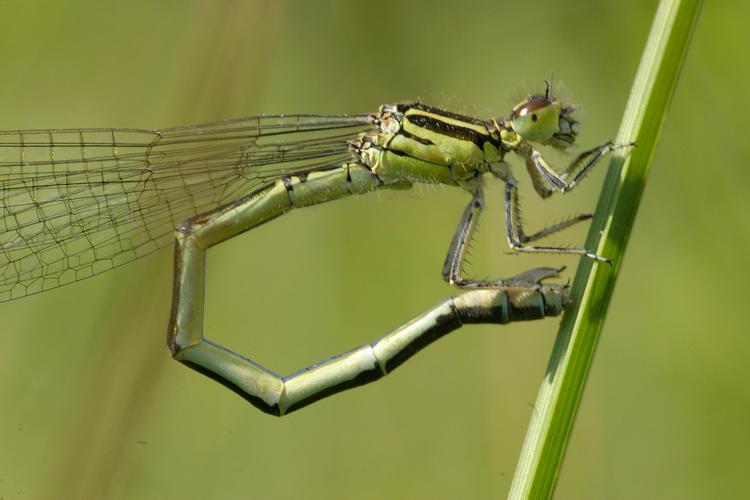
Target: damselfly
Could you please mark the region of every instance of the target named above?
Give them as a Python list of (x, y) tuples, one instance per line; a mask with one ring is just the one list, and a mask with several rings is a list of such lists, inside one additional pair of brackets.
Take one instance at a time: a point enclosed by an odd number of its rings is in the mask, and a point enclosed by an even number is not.
[[(558, 270), (542, 268), (510, 278), (489, 281), (463, 278), (462, 267), (466, 246), (483, 205), (483, 174), (489, 173), (505, 182), (504, 208), (508, 243), (517, 252), (577, 254), (599, 261), (607, 260), (584, 249), (529, 245), (537, 240), (589, 218), (588, 214), (564, 221), (532, 234), (525, 234), (518, 215), (517, 183), (504, 159), (511, 151), (523, 159), (539, 196), (572, 190), (604, 155), (623, 146), (607, 142), (582, 153), (559, 175), (531, 143), (564, 149), (574, 143), (579, 129), (571, 108), (552, 96), (548, 85), (544, 94), (529, 97), (515, 107), (508, 118), (483, 120), (448, 112), (416, 102), (381, 106), (377, 113), (339, 116), (299, 115), (256, 116), (220, 122), (156, 130), (130, 129), (79, 129), (0, 132), (0, 200), (3, 209), (0, 230), (0, 301), (18, 298), (84, 279), (174, 243), (176, 248), (173, 304), (167, 342), (174, 358), (220, 381), (266, 412), (281, 415), (334, 392), (379, 378), (427, 342), (468, 322), (505, 322), (559, 314), (566, 301), (563, 287), (540, 284)], [(454, 298), (378, 341), (288, 377), (278, 376), (249, 360), (203, 338), (205, 251), (210, 247), (296, 208), (381, 189), (405, 189), (421, 182), (461, 187), (472, 195), (449, 248), (442, 275), (451, 285), (475, 291)]]

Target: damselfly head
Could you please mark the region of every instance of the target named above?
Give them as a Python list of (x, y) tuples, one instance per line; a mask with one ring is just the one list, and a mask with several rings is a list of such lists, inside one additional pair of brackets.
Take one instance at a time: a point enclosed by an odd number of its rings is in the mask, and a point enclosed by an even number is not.
[(513, 108), (510, 118), (510, 124), (514, 131), (525, 140), (547, 144), (559, 149), (564, 149), (574, 143), (579, 129), (579, 123), (573, 118), (574, 106), (563, 105), (552, 93), (548, 83), (544, 95), (534, 95), (525, 99)]

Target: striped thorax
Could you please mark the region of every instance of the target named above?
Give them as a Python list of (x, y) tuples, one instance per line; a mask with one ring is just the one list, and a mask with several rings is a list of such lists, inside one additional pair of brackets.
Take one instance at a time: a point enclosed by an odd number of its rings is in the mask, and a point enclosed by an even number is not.
[(372, 118), (378, 128), (374, 131), (363, 134), (351, 144), (361, 163), (369, 167), (382, 181), (385, 185), (409, 183), (434, 183), (463, 186), (481, 174), (489, 171), (491, 164), (501, 162), (508, 149), (503, 140), (502, 133), (510, 131), (499, 126), (496, 121), (485, 121), (445, 111), (418, 103), (383, 105)]

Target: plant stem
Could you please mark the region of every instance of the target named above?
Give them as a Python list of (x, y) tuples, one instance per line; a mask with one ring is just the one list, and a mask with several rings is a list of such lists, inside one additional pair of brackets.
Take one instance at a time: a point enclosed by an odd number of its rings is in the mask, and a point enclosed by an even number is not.
[(652, 157), (703, 0), (662, 0), (658, 8), (616, 139), (617, 143), (638, 143), (636, 148), (619, 150), (612, 155), (608, 173), (587, 240), (586, 248), (596, 248), (596, 253), (612, 259), (612, 264), (595, 264), (584, 258), (577, 270), (571, 295), (575, 301), (563, 318), (535, 406), (509, 494), (510, 499), (546, 499), (552, 496), (596, 347), (645, 184)]

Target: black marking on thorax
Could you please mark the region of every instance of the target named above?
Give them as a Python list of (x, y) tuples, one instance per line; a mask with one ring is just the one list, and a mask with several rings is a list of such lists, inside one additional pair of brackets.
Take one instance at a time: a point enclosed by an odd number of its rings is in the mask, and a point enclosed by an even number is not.
[(481, 126), (486, 126), (486, 122), (483, 120), (468, 116), (448, 111), (420, 103), (412, 103), (405, 105), (400, 105), (397, 109), (403, 113), (411, 109), (421, 110), (429, 113), (442, 116), (456, 120)]
[(417, 114), (411, 114), (404, 117), (412, 124), (430, 131), (458, 139), (471, 142), (475, 144), (481, 149), (486, 141), (490, 139), (489, 135), (480, 133), (472, 129), (446, 122), (430, 116)]
[(432, 141), (426, 138), (419, 137), (407, 131), (402, 128), (399, 132), (400, 135), (416, 142), (429, 146), (434, 145)]
[[(420, 103), (406, 103), (397, 106), (397, 110), (403, 114), (404, 118), (413, 124), (431, 131), (459, 139), (473, 142), (482, 150), (486, 142), (507, 153), (508, 147), (503, 143), (498, 131), (493, 138), (491, 130), (495, 130), (496, 126), (493, 120), (484, 120), (448, 111)], [(407, 113), (411, 110), (417, 110), (482, 127), (487, 132), (478, 132), (471, 128), (458, 125), (417, 113)], [(425, 139), (415, 137), (402, 129), (400, 133), (404, 134), (410, 138), (426, 144)]]

